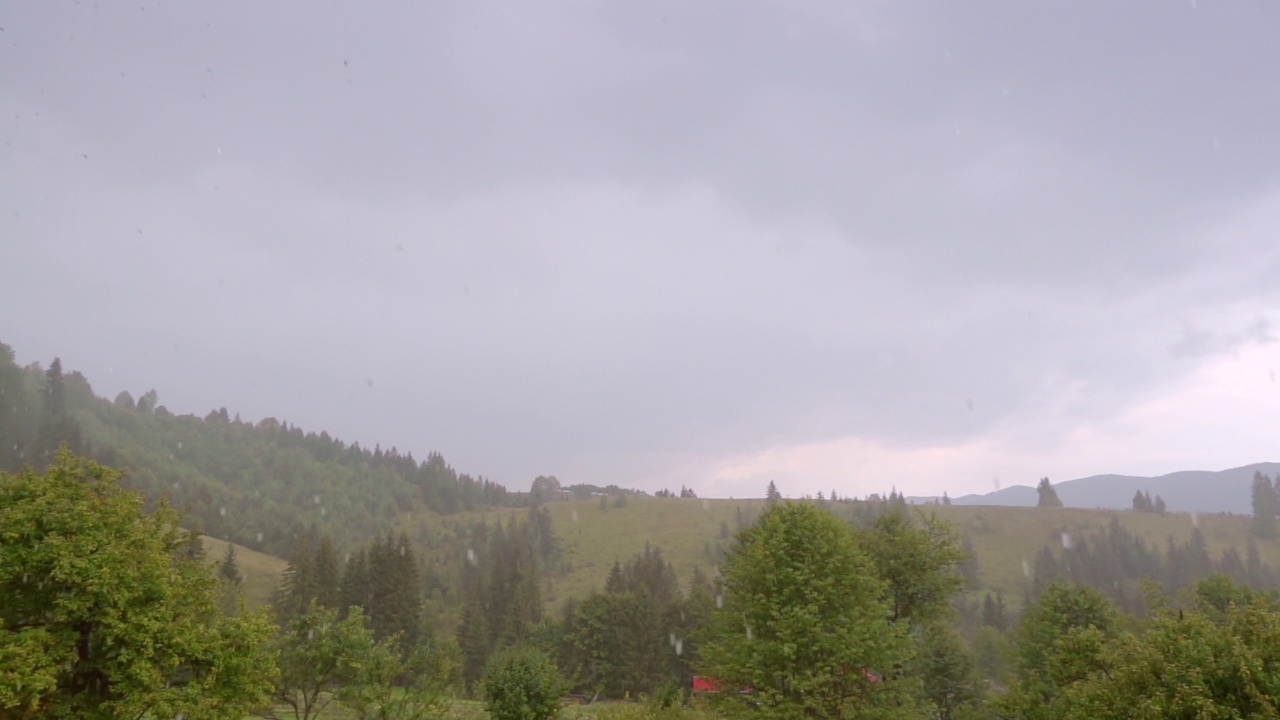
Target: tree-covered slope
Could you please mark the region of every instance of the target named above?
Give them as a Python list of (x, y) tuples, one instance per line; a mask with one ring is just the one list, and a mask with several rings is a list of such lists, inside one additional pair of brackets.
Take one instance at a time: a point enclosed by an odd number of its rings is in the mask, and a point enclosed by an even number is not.
[(51, 460), (60, 442), (127, 472), (124, 483), (141, 491), (152, 502), (164, 499), (188, 512), (188, 523), (213, 536), (280, 557), (288, 557), (295, 539), (311, 529), (332, 538), (339, 547), (354, 548), (391, 529), (400, 514), (413, 511), (446, 513), (525, 504), (526, 498), (491, 482), (455, 472), (438, 453), (421, 462), (409, 454), (345, 443), (322, 432), (310, 432), (273, 418), (250, 424), (220, 408), (202, 417), (174, 414), (164, 407), (153, 390), (136, 398), (124, 391), (112, 401), (95, 395), (87, 379), (77, 372), (63, 372), (60, 361), (17, 367), (12, 350), (0, 343), (0, 469), (14, 470), (26, 464), (41, 468)]

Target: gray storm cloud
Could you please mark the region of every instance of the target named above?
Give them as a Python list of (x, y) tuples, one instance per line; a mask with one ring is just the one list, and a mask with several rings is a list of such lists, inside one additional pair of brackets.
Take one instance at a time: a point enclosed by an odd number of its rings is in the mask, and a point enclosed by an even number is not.
[(405, 4), (376, 10), (336, 3), (97, 6), (49, 1), (1, 10), (0, 223), (0, 337), (27, 360), (60, 355), (104, 392), (152, 387), (178, 412), (225, 406), (253, 418), (271, 415), (355, 440), (443, 453), (459, 467), (519, 487), (541, 472), (581, 481), (647, 482), (670, 457), (730, 455), (772, 445), (856, 436), (924, 446), (978, 436), (1043, 401), (1045, 387), (1082, 382), (1089, 390), (1045, 422), (1064, 431), (1176, 382), (1204, 359), (1247, 343), (1269, 343), (1280, 281), (1277, 94), (1279, 12), (1269, 5), (836, 3)]

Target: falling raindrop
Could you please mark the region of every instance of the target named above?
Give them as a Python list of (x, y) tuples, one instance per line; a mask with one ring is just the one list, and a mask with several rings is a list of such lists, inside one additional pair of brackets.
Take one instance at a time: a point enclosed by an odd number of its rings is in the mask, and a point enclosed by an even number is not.
[(1194, 511), (1190, 513), (1190, 518), (1191, 522), (1194, 527), (1198, 527), (1198, 513)]
[(683, 647), (683, 639), (677, 639), (675, 646), (675, 651), (678, 657), (682, 655)]
[(403, 544), (399, 548), (399, 555), (404, 556), (406, 552), (406, 548)]
[(579, 521), (579, 516), (577, 511), (576, 509), (572, 511), (571, 515), (572, 521), (576, 523), (577, 522)]
[(674, 647), (676, 643), (676, 637), (673, 631), (669, 635), (669, 644), (673, 646)]
[(226, 508), (224, 507), (219, 507), (219, 515), (225, 517), (226, 513)]
[(349, 564), (351, 559), (351, 553), (347, 552), (345, 555), (344, 559), (344, 563)]
[(314, 629), (309, 629), (308, 632), (307, 636), (309, 641), (314, 639)]
[(746, 633), (746, 637), (749, 641), (753, 639), (753, 634), (751, 626), (748, 624), (745, 629)]
[(709, 500), (704, 498), (702, 501), (702, 509), (705, 511), (710, 509)]
[(716, 599), (716, 607), (722, 610), (723, 606), (724, 599), (722, 594), (717, 594)]
[(183, 449), (183, 442), (181, 441), (180, 440), (177, 444), (177, 449), (179, 450)]
[(473, 566), (477, 566), (477, 559), (476, 554), (474, 550), (468, 547), (467, 552), (467, 561)]
[(313, 502), (318, 505), (320, 502), (320, 497), (317, 493), (317, 495), (313, 495)]
[(1029, 564), (1024, 558), (1022, 561), (1022, 569), (1024, 576), (1030, 578), (1031, 576), (1031, 570)]
[(1061, 541), (1063, 548), (1067, 549), (1071, 549), (1073, 543), (1072, 536), (1066, 532), (1061, 533)]
[(264, 536), (262, 532), (258, 532), (256, 535), (256, 541), (259, 543), (263, 542), (263, 538)]
[(325, 516), (327, 513), (327, 508), (326, 508), (322, 506), (320, 509), (321, 516)]

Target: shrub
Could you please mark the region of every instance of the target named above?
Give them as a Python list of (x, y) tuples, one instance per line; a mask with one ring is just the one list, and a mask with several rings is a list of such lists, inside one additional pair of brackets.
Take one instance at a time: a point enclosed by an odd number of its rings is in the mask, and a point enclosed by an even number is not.
[(550, 720), (559, 716), (561, 696), (568, 688), (551, 659), (544, 653), (532, 647), (518, 647), (501, 651), (488, 663), (482, 683), (486, 709), (492, 720)]

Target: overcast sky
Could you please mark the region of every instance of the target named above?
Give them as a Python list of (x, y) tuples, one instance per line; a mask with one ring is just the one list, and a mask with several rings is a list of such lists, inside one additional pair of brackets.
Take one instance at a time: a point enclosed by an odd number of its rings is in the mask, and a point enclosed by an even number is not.
[(787, 493), (966, 492), (1109, 472), (1151, 474), (1280, 460), (1280, 343), (1280, 5), (1265, 0), (1085, 2), (323, 2), (11, 2), (0, 3), (0, 336), (24, 363), (59, 356), (105, 396), (154, 388), (171, 411), (204, 414), (216, 407), (416, 454), (440, 451), (456, 468), (522, 489), (537, 475), (650, 489), (688, 484), (705, 496), (760, 496), (771, 478)]

